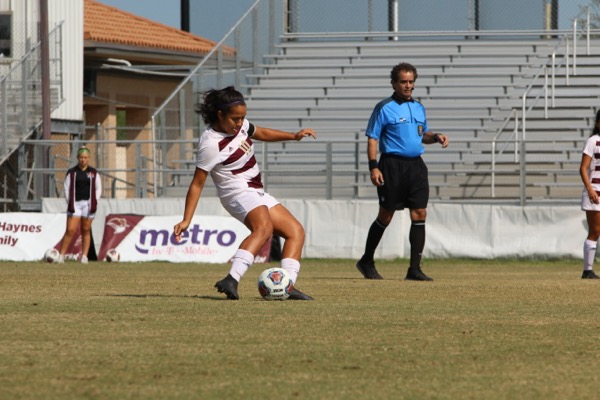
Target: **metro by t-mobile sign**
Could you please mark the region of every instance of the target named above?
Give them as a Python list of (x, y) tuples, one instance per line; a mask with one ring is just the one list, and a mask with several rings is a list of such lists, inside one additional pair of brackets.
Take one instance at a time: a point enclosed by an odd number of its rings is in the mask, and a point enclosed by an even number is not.
[[(231, 217), (201, 216), (194, 217), (187, 231), (183, 233), (180, 242), (176, 241), (173, 234), (173, 226), (180, 221), (180, 216), (148, 216), (121, 214), (110, 214), (106, 218), (102, 244), (98, 256), (101, 261), (109, 249), (114, 248), (121, 254), (121, 261), (146, 261), (161, 260), (173, 262), (197, 262), (224, 263), (230, 260), (249, 231), (243, 224)], [(261, 251), (256, 261), (261, 262), (268, 261), (271, 246), (270, 240)]]

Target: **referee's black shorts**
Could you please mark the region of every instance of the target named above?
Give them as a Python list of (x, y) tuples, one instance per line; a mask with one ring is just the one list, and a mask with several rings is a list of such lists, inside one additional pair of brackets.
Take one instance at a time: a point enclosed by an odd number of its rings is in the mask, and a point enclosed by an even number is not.
[(428, 171), (427, 167), (421, 157), (409, 158), (393, 155), (383, 154), (380, 159), (379, 164), (379, 168), (383, 175), (385, 185), (377, 187), (380, 206), (387, 210), (401, 210), (405, 208), (414, 209), (423, 209), (427, 208), (429, 194)]

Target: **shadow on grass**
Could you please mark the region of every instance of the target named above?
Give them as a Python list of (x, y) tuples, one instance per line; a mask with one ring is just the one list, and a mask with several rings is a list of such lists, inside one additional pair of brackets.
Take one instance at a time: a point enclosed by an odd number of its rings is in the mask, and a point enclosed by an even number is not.
[(197, 299), (220, 300), (229, 300), (225, 297), (192, 295), (176, 295), (154, 294), (107, 294), (103, 295), (95, 295), (98, 297), (119, 297), (142, 298), (150, 298), (154, 297), (161, 298), (186, 298)]

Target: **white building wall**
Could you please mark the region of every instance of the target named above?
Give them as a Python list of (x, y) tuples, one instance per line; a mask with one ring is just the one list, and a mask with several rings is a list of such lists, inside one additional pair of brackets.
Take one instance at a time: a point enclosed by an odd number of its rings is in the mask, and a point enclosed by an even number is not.
[[(83, 121), (83, 40), (84, 6), (82, 0), (48, 0), (48, 23), (50, 32), (62, 21), (62, 57), (63, 95), (65, 102), (51, 114), (52, 118), (70, 121)], [(11, 60), (19, 60), (38, 41), (39, 11), (39, 0), (0, 0), (0, 11), (11, 11), (13, 16), (13, 52)]]
[[(84, 8), (82, 0), (48, 0), (48, 5), (49, 13), (48, 18), (50, 31), (63, 20), (62, 31), (62, 47), (63, 61), (62, 66), (63, 86), (65, 102), (56, 110), (51, 115), (53, 119), (69, 120), (76, 121), (83, 121), (84, 117), (83, 112), (83, 38)], [(35, 0), (36, 4), (40, 1)]]

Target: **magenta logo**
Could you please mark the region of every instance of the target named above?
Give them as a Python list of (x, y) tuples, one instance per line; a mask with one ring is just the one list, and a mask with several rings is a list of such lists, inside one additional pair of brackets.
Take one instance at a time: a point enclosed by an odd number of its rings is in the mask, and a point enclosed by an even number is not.
[(165, 230), (144, 229), (140, 231), (139, 239), (135, 247), (137, 251), (143, 254), (148, 254), (152, 248), (156, 247), (193, 245), (194, 246), (213, 246), (217, 245), (223, 247), (231, 246), (236, 240), (236, 232), (229, 230), (201, 229), (198, 224), (189, 226), (188, 230), (182, 233), (180, 242), (176, 241), (172, 231), (164, 229)]

